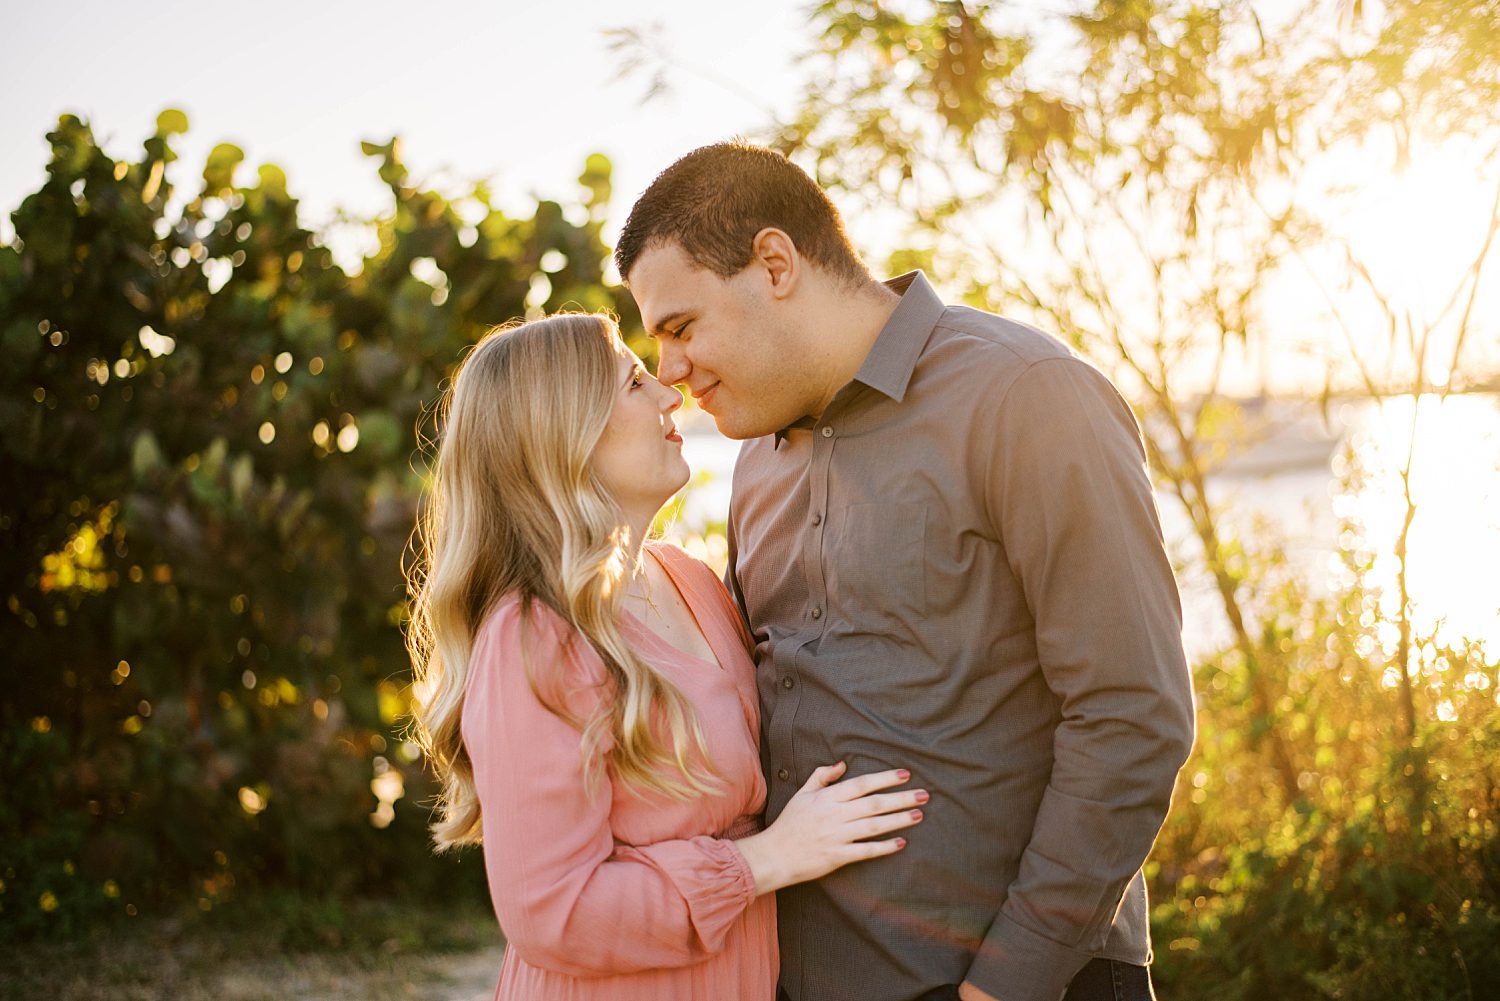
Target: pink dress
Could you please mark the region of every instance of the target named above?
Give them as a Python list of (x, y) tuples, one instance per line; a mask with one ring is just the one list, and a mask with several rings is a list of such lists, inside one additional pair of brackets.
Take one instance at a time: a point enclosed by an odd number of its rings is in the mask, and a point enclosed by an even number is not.
[[(752, 874), (733, 840), (757, 831), (766, 793), (758, 753), (758, 703), (748, 637), (730, 596), (709, 568), (673, 545), (646, 544), (676, 585), (717, 658), (718, 664), (678, 651), (627, 612), (622, 626), (627, 642), (674, 682), (695, 707), (710, 756), (725, 783), (724, 793), (681, 801), (635, 791), (605, 776), (592, 800), (584, 791), (578, 731), (544, 707), (533, 692), (522, 668), (519, 600), (508, 597), (487, 617), (476, 635), (460, 730), (473, 765), (483, 820), (483, 850), (492, 902), (507, 942), (495, 998), (503, 1001), (772, 1001), (778, 968), (774, 895), (755, 896)], [(595, 652), (553, 610), (536, 605), (526, 637), (531, 663), (562, 666), (568, 708), (585, 715), (592, 709), (605, 668)]]

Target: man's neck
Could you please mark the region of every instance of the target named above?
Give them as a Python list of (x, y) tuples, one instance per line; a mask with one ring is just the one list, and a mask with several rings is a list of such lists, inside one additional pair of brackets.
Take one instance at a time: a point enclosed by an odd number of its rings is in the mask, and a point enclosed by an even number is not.
[(819, 418), (842, 387), (849, 383), (859, 371), (899, 303), (902, 297), (881, 282), (873, 281), (855, 291), (848, 300), (840, 304), (838, 321), (833, 325), (833, 336), (828, 339), (832, 350), (827, 360), (828, 377), (816, 407), (808, 413), (810, 417)]

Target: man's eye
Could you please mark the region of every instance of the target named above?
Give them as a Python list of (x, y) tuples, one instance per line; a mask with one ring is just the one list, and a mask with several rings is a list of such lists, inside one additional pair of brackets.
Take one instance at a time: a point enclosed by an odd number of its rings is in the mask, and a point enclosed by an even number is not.
[(680, 339), (692, 321), (690, 320), (683, 323), (674, 331), (669, 332), (674, 339)]

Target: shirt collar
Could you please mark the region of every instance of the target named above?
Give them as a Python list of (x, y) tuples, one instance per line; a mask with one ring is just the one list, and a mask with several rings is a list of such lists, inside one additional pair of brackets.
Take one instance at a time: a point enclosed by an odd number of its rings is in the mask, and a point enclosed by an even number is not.
[[(887, 287), (901, 295), (901, 299), (874, 342), (854, 380), (880, 392), (896, 402), (902, 402), (918, 357), (946, 307), (920, 269), (883, 281)], [(812, 429), (816, 421), (805, 416), (774, 433), (774, 445), (777, 449), (792, 429)]]
[(916, 363), (917, 358), (946, 307), (921, 270), (915, 270), (883, 282), (887, 287), (901, 295), (901, 300), (876, 339), (854, 379), (898, 402), (902, 401)]

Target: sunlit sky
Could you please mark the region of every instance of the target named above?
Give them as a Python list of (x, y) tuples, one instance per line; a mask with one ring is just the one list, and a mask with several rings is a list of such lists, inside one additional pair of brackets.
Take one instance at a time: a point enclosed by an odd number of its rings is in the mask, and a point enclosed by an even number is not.
[[(417, 5), (378, 0), (349, 4), (280, 0), (233, 6), (167, 0), (147, 8), (90, 0), (71, 4), (12, 4), (0, 17), (8, 51), (0, 126), (0, 240), (12, 236), (8, 214), (43, 181), (48, 152), (45, 135), (64, 111), (85, 117), (110, 154), (135, 159), (160, 110), (173, 106), (188, 112), (192, 130), (178, 140), (177, 180), (191, 186), (211, 146), (227, 140), (246, 150), (249, 167), (270, 161), (284, 167), (309, 227), (324, 228), (340, 209), (365, 219), (389, 207), (389, 197), (359, 142), (402, 136), (405, 158), (416, 177), (441, 188), (487, 179), (504, 207), (524, 213), (535, 196), (572, 200), (579, 194), (575, 180), (589, 152), (605, 152), (615, 164), (615, 191), (605, 235), (612, 240), (634, 197), (664, 165), (698, 145), (738, 134), (752, 134), (796, 105), (805, 76), (794, 58), (813, 44), (804, 0), (764, 0), (753, 5), (651, 0), (636, 3), (436, 0)], [(1469, 166), (1446, 154), (1419, 158), (1405, 176), (1373, 172), (1339, 221), (1377, 274), (1398, 285), (1418, 312), (1439, 308), (1478, 242), (1492, 190), (1482, 187)], [(1268, 307), (1257, 356), (1240, 359), (1228, 390), (1253, 391), (1270, 377), (1286, 388), (1316, 389), (1324, 381), (1320, 345), (1348, 355), (1324, 295), (1338, 268), (1327, 261), (1294, 261)], [(642, 27), (676, 65), (667, 95), (643, 105), (647, 75), (616, 79), (620, 61), (605, 32), (625, 26)], [(854, 241), (877, 262), (901, 240), (887, 217), (853, 211), (848, 220)], [(1475, 354), (1500, 359), (1497, 297), (1480, 302)], [(359, 260), (359, 236), (342, 229), (329, 236), (337, 257), (348, 267)], [(1348, 312), (1364, 337), (1384, 339), (1376, 315)], [(1321, 291), (1298, 267), (1328, 267)]]
[[(390, 198), (358, 143), (401, 135), (408, 164), (418, 178), (491, 179), (503, 203), (523, 208), (532, 194), (571, 200), (587, 153), (604, 151), (616, 165), (612, 224), (618, 227), (634, 196), (673, 158), (699, 145), (758, 128), (795, 101), (799, 86), (793, 56), (809, 43), (801, 0), (762, 0), (752, 5), (709, 4), (690, 0), (639, 0), (627, 5), (596, 0), (427, 0), (421, 3), (362, 0), (358, 4), (275, 0), (233, 5), (164, 0), (146, 7), (89, 0), (66, 4), (5, 4), (0, 21), (6, 41), (5, 96), (0, 105), (0, 212), (7, 215), (42, 182), (49, 151), (44, 136), (64, 111), (86, 117), (110, 154), (134, 158), (163, 107), (186, 110), (193, 128), (177, 142), (189, 184), (211, 146), (227, 140), (244, 148), (251, 165), (270, 161), (282, 166), (314, 227), (340, 207), (365, 216), (385, 208)], [(653, 37), (693, 72), (680, 76), (668, 95), (642, 107), (647, 78), (614, 79), (619, 63), (604, 33), (613, 27), (659, 25)]]

